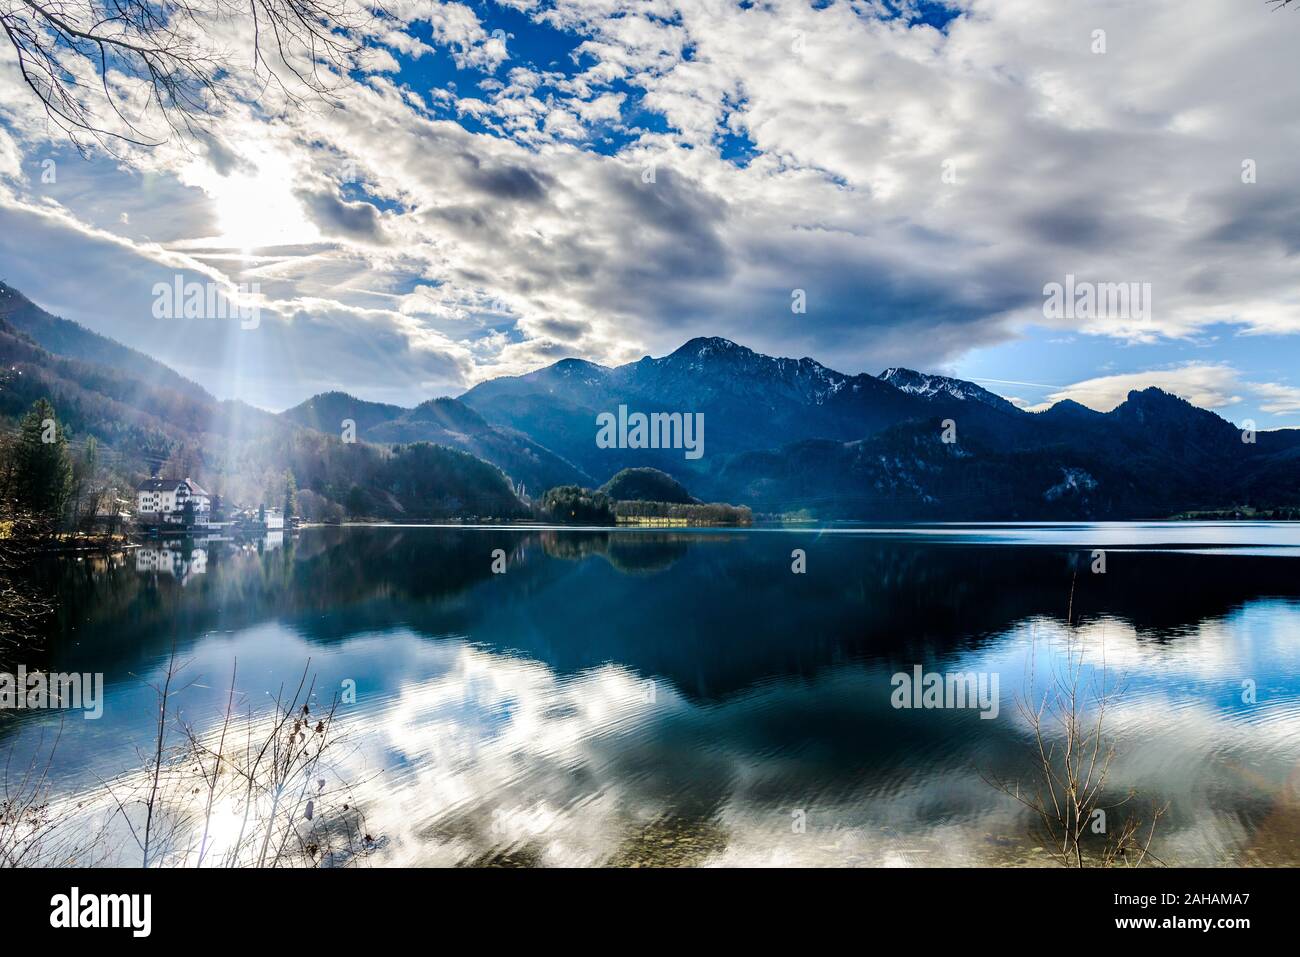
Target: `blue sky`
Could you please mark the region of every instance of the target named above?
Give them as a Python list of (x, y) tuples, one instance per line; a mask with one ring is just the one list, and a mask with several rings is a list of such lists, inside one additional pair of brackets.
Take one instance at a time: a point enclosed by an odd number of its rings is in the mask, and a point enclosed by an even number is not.
[[(370, 56), (339, 77), (335, 106), (286, 100), (231, 62), (238, 96), (195, 139), (74, 152), (19, 83), (8, 47), (0, 55), (0, 275), (44, 306), (154, 355), (218, 393), (279, 410), (327, 388), (406, 405), (573, 355), (611, 364), (670, 351), (694, 335), (722, 335), (773, 355), (811, 356), (848, 373), (902, 365), (974, 379), (1032, 409), (1066, 396), (1106, 409), (1132, 388), (1155, 384), (1259, 428), (1300, 427), (1300, 314), (1295, 277), (1300, 130), (1290, 94), (1300, 73), (1293, 53), (1300, 19), (1261, 3), (1115, 0), (1060, 8), (1027, 0), (908, 2), (661, 0), (486, 0), (480, 3), (391, 3), (362, 30)], [(151, 289), (176, 275), (219, 284), (257, 283), (259, 328), (153, 318)], [(1044, 309), (1044, 288), (1072, 276), (1081, 284), (1149, 287), (1151, 308), (1056, 316)], [(212, 26), (213, 40), (239, 49), (238, 21)]]

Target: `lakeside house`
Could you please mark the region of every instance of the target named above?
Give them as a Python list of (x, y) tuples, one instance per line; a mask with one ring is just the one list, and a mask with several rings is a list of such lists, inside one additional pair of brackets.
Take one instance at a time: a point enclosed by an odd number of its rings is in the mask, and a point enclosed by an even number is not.
[(139, 522), (148, 525), (182, 524), (185, 520), (187, 506), (192, 506), (192, 522), (197, 523), (207, 523), (211, 515), (212, 499), (209, 493), (188, 477), (184, 479), (148, 479), (137, 485), (137, 514)]
[(263, 506), (255, 509), (249, 508), (237, 510), (234, 517), (235, 528), (251, 531), (281, 531), (285, 529), (285, 519), (282, 510), (277, 507), (267, 507)]

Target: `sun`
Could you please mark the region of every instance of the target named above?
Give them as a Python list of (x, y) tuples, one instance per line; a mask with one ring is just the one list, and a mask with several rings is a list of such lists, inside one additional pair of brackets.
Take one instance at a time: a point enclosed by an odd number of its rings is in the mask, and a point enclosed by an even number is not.
[(287, 159), (266, 152), (247, 163), (245, 167), (223, 176), (206, 164), (196, 165), (188, 179), (190, 183), (202, 189), (211, 201), (217, 229), (215, 238), (223, 245), (247, 253), (258, 248), (315, 241), (321, 237), (319, 231), (307, 217), (296, 193), (299, 178)]

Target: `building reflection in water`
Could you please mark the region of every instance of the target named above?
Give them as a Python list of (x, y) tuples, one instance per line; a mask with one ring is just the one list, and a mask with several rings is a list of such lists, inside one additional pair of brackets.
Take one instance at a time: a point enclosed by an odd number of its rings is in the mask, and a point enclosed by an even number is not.
[(168, 574), (184, 585), (192, 576), (207, 573), (208, 550), (190, 541), (182, 541), (142, 546), (136, 550), (135, 561), (136, 571), (140, 573)]
[(285, 533), (276, 529), (259, 537), (233, 539), (217, 536), (148, 542), (135, 550), (135, 570), (140, 574), (169, 575), (183, 586), (194, 576), (207, 574), (210, 552), (224, 550), (251, 551), (262, 553), (279, 550), (285, 546)]

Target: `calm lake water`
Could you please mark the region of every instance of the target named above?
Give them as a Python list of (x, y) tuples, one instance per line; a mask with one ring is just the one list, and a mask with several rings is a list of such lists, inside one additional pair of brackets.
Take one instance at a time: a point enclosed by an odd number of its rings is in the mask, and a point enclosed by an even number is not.
[[(1061, 657), (1072, 593), (1078, 648), (1122, 688), (1105, 721), (1117, 751), (1110, 790), (1169, 805), (1152, 848), (1170, 865), (1300, 864), (1300, 526), (1265, 523), (610, 531), (421, 527), (315, 528), (250, 544), (191, 541), (142, 548), (108, 559), (52, 562), (41, 574), (59, 598), (59, 620), (28, 667), (106, 674), (106, 706), (100, 721), (68, 716), (51, 771), (57, 793), (70, 798), (135, 766), (152, 745), (157, 701), (147, 683), (160, 681), (174, 642), (187, 667), (177, 705), (198, 730), (220, 723), (235, 657), (242, 703), (257, 705), (298, 680), (309, 660), (321, 705), (353, 681), (357, 700), (338, 709), (369, 830), (378, 840), (369, 864), (686, 864), (901, 865), (1046, 863), (1026, 813), (986, 780), (1032, 776), (1031, 736), (1015, 702), (1027, 686), (1031, 650), (1042, 669)], [(997, 675), (1001, 708), (991, 720), (975, 709), (901, 709), (891, 706), (892, 675), (922, 670)], [(24, 711), (0, 717), (0, 750), (35, 755), (61, 717)], [(805, 550), (806, 572), (792, 573), (792, 549)], [(493, 574), (493, 550), (505, 552), (505, 573)], [(1095, 548), (1104, 550), (1105, 574), (1093, 573)]]

